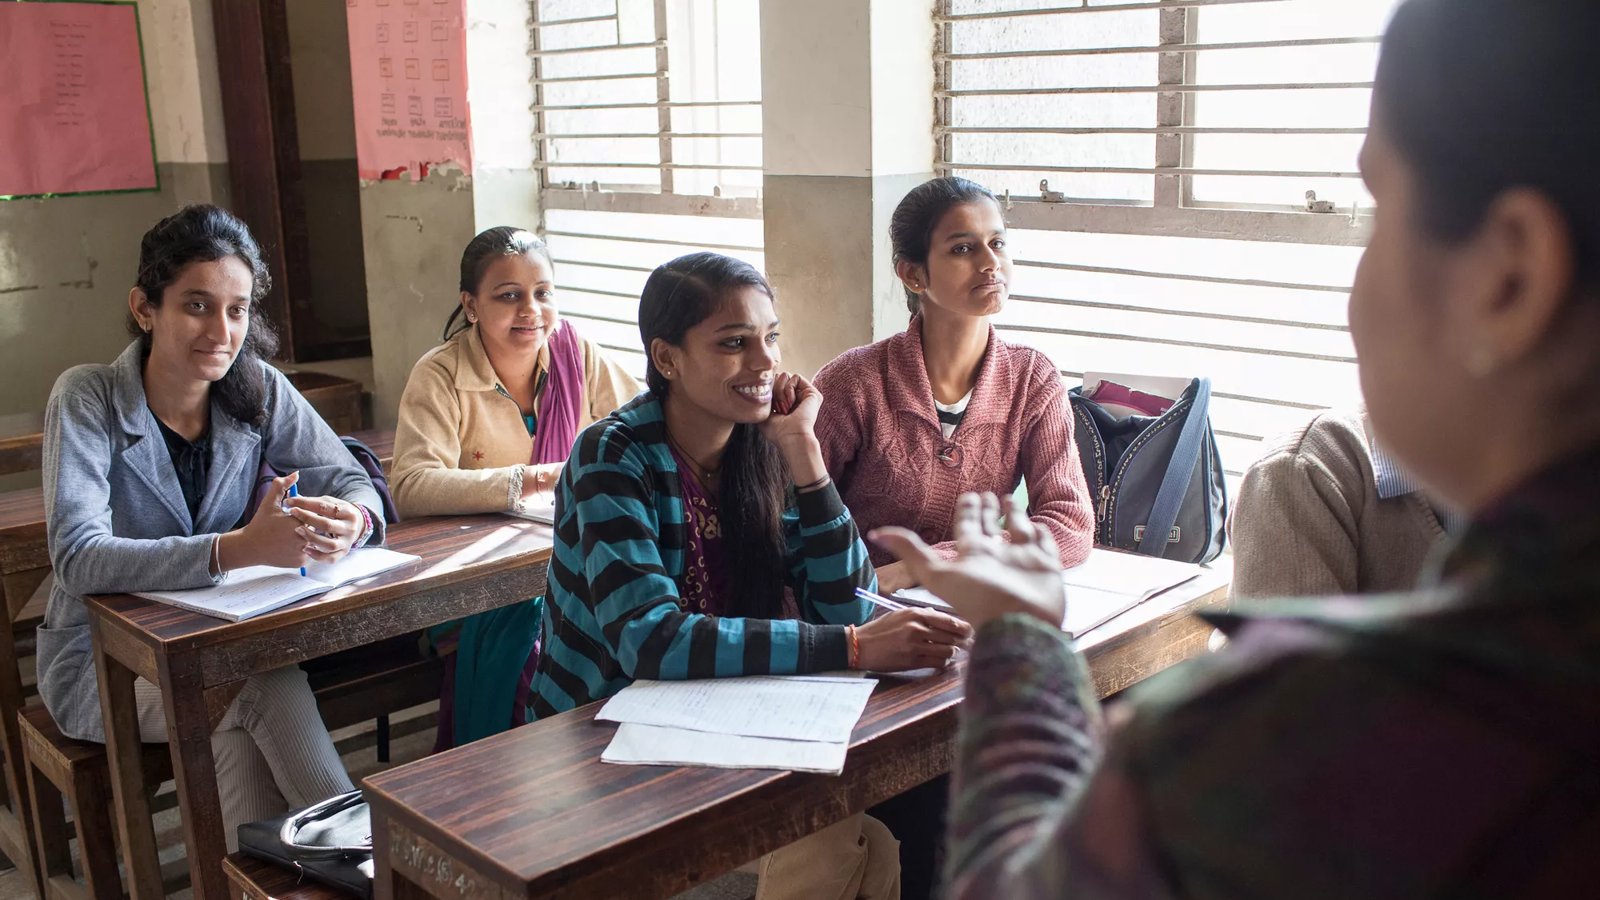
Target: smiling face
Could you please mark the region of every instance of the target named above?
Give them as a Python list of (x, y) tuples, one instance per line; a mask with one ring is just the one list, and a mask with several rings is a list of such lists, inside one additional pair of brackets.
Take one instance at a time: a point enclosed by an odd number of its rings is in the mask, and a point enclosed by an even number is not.
[(1012, 272), (1012, 264), (1006, 242), (1006, 229), (1001, 211), (995, 203), (986, 199), (980, 202), (954, 204), (942, 215), (932, 232), (926, 265), (903, 263), (896, 270), (909, 289), (921, 295), (923, 315), (987, 316), (999, 312), (1008, 298)]
[(536, 252), (501, 256), (493, 260), (484, 271), (476, 293), (462, 293), (462, 302), (471, 319), (475, 319), (483, 342), (491, 357), (497, 359), (533, 359), (538, 355), (558, 323), (552, 268), (549, 262)]
[(710, 316), (687, 330), (680, 345), (671, 345), (658, 337), (651, 348), (655, 366), (671, 380), (670, 396), (674, 405), (687, 404), (703, 422), (723, 424), (751, 424), (763, 422), (771, 415), (772, 385), (782, 355), (778, 348), (778, 320), (771, 297), (756, 286), (739, 286), (730, 290)]
[(218, 260), (193, 262), (183, 267), (154, 304), (141, 289), (135, 288), (130, 295), (130, 307), (139, 326), (151, 335), (151, 350), (147, 364), (182, 380), (215, 382), (223, 378), (234, 363), (248, 334), (252, 291), (254, 282), (250, 267), (237, 257), (229, 256)]

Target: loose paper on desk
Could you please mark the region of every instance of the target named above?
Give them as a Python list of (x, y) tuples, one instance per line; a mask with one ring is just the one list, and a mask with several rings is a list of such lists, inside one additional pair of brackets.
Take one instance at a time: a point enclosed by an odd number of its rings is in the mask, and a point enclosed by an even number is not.
[(555, 521), (555, 497), (553, 492), (543, 492), (521, 499), (513, 509), (506, 511), (507, 515), (553, 525)]
[(719, 734), (676, 728), (628, 723), (620, 726), (602, 756), (602, 762), (627, 765), (666, 765), (789, 770), (833, 774), (842, 773), (849, 741), (804, 741)]
[(848, 741), (877, 681), (851, 676), (748, 676), (677, 681), (637, 681), (609, 699), (596, 716), (597, 720), (669, 727), (721, 734), (809, 741)]
[(134, 592), (136, 596), (165, 603), (198, 613), (237, 622), (275, 609), (348, 583), (390, 570), (421, 558), (381, 548), (360, 548), (335, 563), (317, 563), (307, 566), (305, 577), (295, 569), (266, 566), (255, 566), (232, 570), (225, 581), (215, 586), (185, 590)]
[[(1063, 629), (1074, 636), (1082, 635), (1155, 595), (1196, 578), (1203, 570), (1200, 566), (1131, 553), (1094, 547), (1085, 562), (1062, 573), (1067, 595), (1067, 611)], [(925, 589), (913, 588), (896, 592), (895, 597), (909, 603), (949, 610), (949, 605)]]

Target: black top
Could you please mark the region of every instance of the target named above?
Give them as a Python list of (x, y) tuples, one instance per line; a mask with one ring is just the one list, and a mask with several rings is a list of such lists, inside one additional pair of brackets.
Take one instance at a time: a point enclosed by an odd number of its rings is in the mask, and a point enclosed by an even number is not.
[(192, 443), (170, 428), (152, 413), (164, 439), (173, 465), (177, 483), (193, 522), (196, 518), (206, 485), (210, 453), (210, 437), (208, 431)]

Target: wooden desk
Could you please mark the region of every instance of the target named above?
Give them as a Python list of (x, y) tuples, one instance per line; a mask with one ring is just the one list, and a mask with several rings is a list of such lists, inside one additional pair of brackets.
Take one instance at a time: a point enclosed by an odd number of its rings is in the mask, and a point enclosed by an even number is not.
[(20, 662), (32, 653), (28, 640), (33, 626), (43, 614), (43, 607), (27, 607), (28, 600), (50, 571), (45, 528), (42, 490), (35, 488), (0, 494), (0, 748), (4, 751), (3, 795), (0, 799), (0, 850), (23, 871), (32, 871), (31, 844), (27, 837), (32, 827), (20, 763), (22, 746), (17, 716), (25, 700)]
[(133, 900), (153, 900), (162, 894), (149, 808), (144, 794), (133, 692), (135, 675), (161, 686), (195, 898), (219, 900), (228, 894), (222, 862), (226, 853), (209, 734), (249, 676), (542, 595), (551, 543), (550, 527), (510, 517), (488, 516), (416, 519), (392, 527), (388, 546), (421, 557), (421, 561), (236, 624), (126, 595), (91, 597), (88, 602), (123, 853)]
[[(915, 681), (883, 679), (854, 732), (844, 773), (837, 777), (802, 773), (601, 764), (600, 757), (617, 726), (592, 721), (600, 702), (370, 777), (363, 783), (372, 811), (378, 899), (432, 897), (468, 900), (535, 897), (660, 898), (682, 891), (949, 771), (953, 761), (957, 708), (963, 692), (964, 665), (939, 675)], [(1226, 604), (1228, 574), (1225, 568), (1149, 601), (1088, 634), (1081, 640), (1102, 697), (1202, 651), (1211, 628), (1190, 613)]]
[(40, 469), (44, 419), (42, 411), (0, 416), (0, 476)]

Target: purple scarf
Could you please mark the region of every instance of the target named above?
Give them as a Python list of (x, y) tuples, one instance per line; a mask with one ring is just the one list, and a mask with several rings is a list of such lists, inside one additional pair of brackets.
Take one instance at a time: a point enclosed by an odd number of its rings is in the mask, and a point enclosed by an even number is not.
[(583, 370), (579, 344), (573, 328), (563, 319), (548, 340), (549, 368), (540, 408), (530, 464), (562, 463), (568, 459), (577, 434), (581, 405), (584, 401)]

